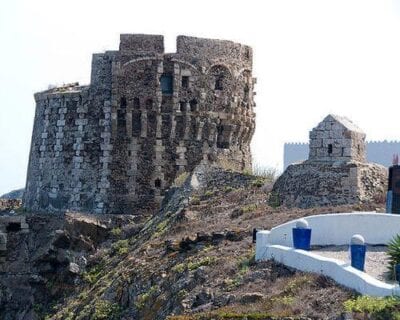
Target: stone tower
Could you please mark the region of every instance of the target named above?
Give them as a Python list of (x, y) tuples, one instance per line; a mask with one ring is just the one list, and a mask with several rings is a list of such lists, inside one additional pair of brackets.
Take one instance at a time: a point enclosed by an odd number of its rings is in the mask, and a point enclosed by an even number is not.
[(253, 89), (255, 80), (252, 76), (252, 51), (250, 47), (228, 41), (204, 39), (182, 36), (177, 37), (177, 53), (164, 53), (163, 37), (158, 35), (122, 34), (119, 50), (93, 55), (90, 86), (73, 84), (55, 88), (35, 94), (36, 110), (24, 202), (24, 207), (31, 210), (54, 211), (76, 210), (98, 213), (131, 213), (138, 207), (153, 207), (162, 199), (164, 192), (180, 173), (191, 170), (200, 163), (221, 164), (240, 170), (251, 168), (250, 142), (255, 128)]

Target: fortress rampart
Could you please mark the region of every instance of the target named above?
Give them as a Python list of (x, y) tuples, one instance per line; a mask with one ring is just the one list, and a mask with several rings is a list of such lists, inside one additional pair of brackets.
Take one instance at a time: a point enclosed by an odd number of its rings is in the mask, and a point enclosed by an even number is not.
[(252, 76), (252, 51), (250, 47), (229, 41), (204, 39), (182, 36), (177, 37), (177, 53), (164, 53), (163, 37), (158, 35), (121, 34), (119, 51), (109, 51), (93, 55), (90, 86), (71, 84), (35, 94), (36, 108), (24, 203), (27, 209), (53, 212), (71, 210), (99, 213), (131, 213), (138, 207), (153, 208), (162, 199), (165, 191), (180, 173), (191, 170), (199, 163), (215, 164), (222, 163), (238, 170), (251, 169), (250, 143), (255, 127), (253, 92), (255, 80)]

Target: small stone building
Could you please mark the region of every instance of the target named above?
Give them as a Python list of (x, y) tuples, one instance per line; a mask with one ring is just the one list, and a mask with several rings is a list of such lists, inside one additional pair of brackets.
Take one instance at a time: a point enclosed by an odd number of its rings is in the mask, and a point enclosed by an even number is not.
[(354, 160), (355, 161), (366, 162), (365, 147), (365, 133), (348, 119), (340, 116), (330, 114), (316, 127), (310, 132), (309, 161), (321, 161), (334, 162), (341, 161), (345, 162)]
[(365, 133), (347, 118), (334, 115), (329, 115), (310, 132), (309, 159), (303, 162), (290, 165), (275, 183), (272, 191), (274, 200), (288, 207), (299, 207), (303, 208), (333, 205), (355, 204), (365, 202), (384, 200), (387, 180), (387, 169), (380, 165), (366, 162), (365, 143)]

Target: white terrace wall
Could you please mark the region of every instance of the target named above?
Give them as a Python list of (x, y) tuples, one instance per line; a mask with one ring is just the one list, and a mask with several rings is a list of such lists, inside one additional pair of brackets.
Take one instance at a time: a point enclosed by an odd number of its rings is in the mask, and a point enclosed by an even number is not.
[[(292, 230), (296, 223), (296, 219), (269, 230), (264, 230), (257, 232), (256, 253), (256, 261), (272, 259), (280, 263), (299, 270), (318, 273), (330, 277), (340, 284), (353, 289), (362, 294), (374, 296), (381, 296), (400, 295), (400, 285), (385, 283), (376, 279), (371, 276), (352, 267), (346, 262), (321, 256), (312, 252), (293, 249)], [(355, 213), (346, 213), (310, 216), (305, 218), (312, 230), (311, 239), (311, 245), (345, 245), (349, 244), (351, 236), (358, 233), (364, 236), (366, 243), (374, 245), (388, 243), (396, 234), (400, 233), (400, 215), (386, 214), (371, 212), (359, 212)]]
[[(329, 214), (305, 217), (312, 231), (311, 241), (311, 245), (348, 245), (353, 234), (361, 234), (365, 239), (366, 243), (374, 245), (388, 243), (396, 234), (400, 233), (400, 215), (369, 212)], [(268, 243), (271, 245), (281, 245), (291, 247), (293, 243), (292, 240), (292, 228), (295, 227), (296, 221), (295, 220), (276, 227), (270, 230), (268, 236)]]

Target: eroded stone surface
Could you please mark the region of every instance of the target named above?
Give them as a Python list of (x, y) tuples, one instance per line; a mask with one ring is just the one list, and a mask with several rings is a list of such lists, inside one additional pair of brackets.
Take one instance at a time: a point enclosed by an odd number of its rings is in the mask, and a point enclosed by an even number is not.
[(93, 55), (91, 81), (90, 86), (80, 86), (76, 83), (52, 89), (35, 94), (36, 109), (24, 203), (26, 209), (54, 212), (72, 210), (100, 213), (133, 213), (137, 207), (152, 207), (161, 201), (165, 191), (180, 173), (191, 170), (200, 163), (209, 164), (219, 163), (226, 167), (242, 170), (251, 168), (250, 142), (255, 126), (253, 91), (255, 80), (252, 76), (252, 51), (250, 47), (228, 41), (204, 39), (182, 36), (177, 37), (177, 53), (164, 54), (163, 36), (122, 34), (119, 51), (110, 51)]

